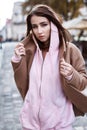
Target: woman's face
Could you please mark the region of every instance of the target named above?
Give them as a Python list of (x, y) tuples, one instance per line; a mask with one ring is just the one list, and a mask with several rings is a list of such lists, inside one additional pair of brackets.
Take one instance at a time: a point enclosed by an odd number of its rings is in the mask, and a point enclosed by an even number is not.
[(38, 40), (45, 43), (49, 38), (50, 36), (50, 32), (51, 28), (49, 20), (45, 17), (33, 15), (31, 18), (31, 22), (32, 28), (34, 34)]

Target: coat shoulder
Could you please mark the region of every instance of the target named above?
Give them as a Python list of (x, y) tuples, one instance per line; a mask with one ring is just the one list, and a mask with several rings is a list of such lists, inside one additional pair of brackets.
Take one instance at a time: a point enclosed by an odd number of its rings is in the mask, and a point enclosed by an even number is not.
[(74, 43), (68, 42), (66, 46), (67, 46), (67, 50), (70, 54), (71, 57), (75, 59), (79, 59), (77, 58), (83, 59), (83, 57), (81, 51)]
[(80, 51), (80, 50), (75, 44), (71, 42), (67, 42), (67, 47), (68, 47), (72, 50), (76, 51)]

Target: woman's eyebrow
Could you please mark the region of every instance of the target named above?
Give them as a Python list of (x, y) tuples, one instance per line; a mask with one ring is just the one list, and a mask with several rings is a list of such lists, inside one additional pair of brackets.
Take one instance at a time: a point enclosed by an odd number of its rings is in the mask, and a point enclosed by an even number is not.
[[(47, 23), (48, 25), (48, 22), (46, 21), (38, 23), (41, 24)], [(39, 25), (37, 23), (33, 23), (32, 25)]]
[(48, 25), (48, 22), (46, 21), (39, 23), (42, 24), (47, 23)]

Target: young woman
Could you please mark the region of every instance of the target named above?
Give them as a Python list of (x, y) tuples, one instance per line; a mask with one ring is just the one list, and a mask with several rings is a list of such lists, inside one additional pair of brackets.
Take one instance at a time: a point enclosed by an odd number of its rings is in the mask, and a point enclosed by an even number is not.
[(84, 102), (84, 97), (82, 97), (80, 91), (84, 89), (86, 87), (87, 83), (87, 78), (84, 59), (83, 58), (80, 51), (76, 46), (71, 43), (70, 42), (70, 35), (68, 31), (62, 26), (60, 18), (51, 8), (45, 5), (37, 5), (33, 7), (33, 8), (30, 12), (27, 17), (27, 35), (25, 39), (19, 43), (18, 44), (15, 48), (14, 55), (12, 58), (12, 64), (14, 72), (14, 77), (18, 88), (24, 101), (23, 107), (21, 111), (20, 118), (23, 130), (72, 130), (72, 124), (75, 118), (75, 115), (81, 115), (86, 112), (87, 112), (87, 97), (85, 101)]

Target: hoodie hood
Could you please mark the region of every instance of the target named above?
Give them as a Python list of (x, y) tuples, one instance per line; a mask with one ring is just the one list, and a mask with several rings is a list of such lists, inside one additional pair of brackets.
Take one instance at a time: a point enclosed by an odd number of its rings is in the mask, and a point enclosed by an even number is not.
[[(50, 41), (49, 45), (50, 43), (49, 50), (54, 50), (59, 48), (59, 35), (57, 27), (51, 22), (51, 32), (50, 37)], [(32, 37), (37, 47), (37, 49), (40, 49), (36, 39), (34, 35), (33, 34), (32, 32)]]
[(51, 21), (51, 31), (50, 44), (50, 48), (48, 49), (53, 49), (54, 50), (59, 48), (59, 36), (58, 29)]

